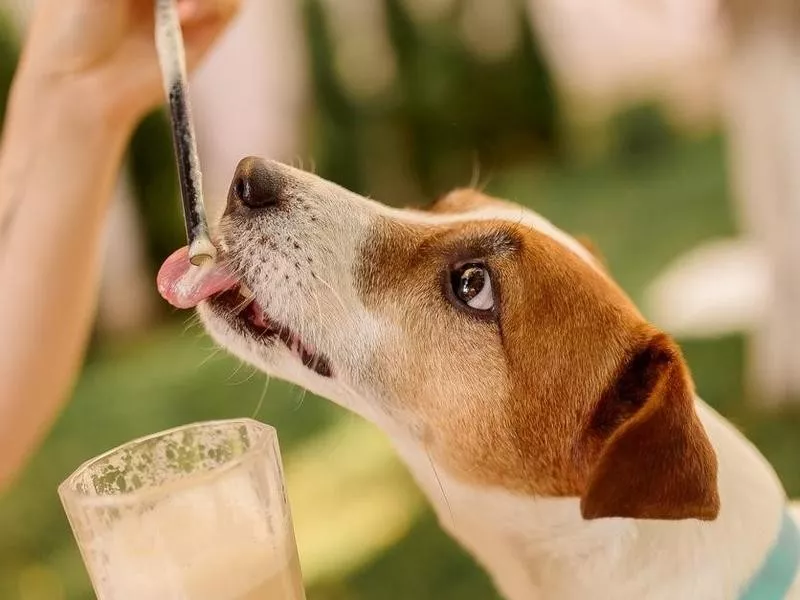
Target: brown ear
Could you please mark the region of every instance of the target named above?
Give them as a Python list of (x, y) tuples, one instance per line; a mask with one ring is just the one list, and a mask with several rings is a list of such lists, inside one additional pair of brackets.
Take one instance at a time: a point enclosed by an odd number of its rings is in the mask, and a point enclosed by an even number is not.
[(581, 502), (582, 516), (587, 519), (618, 517), (645, 519), (715, 519), (719, 511), (716, 455), (695, 412), (693, 388), (679, 349), (666, 335), (659, 333), (651, 337), (630, 359), (615, 382), (601, 400), (588, 431), (588, 441), (599, 448), (599, 456), (591, 471)]

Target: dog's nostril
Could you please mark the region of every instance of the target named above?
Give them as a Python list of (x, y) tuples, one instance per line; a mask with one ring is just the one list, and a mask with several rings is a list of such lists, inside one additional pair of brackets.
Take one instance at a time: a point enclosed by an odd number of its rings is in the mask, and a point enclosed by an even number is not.
[(238, 165), (231, 190), (231, 194), (238, 202), (247, 207), (253, 209), (264, 208), (278, 204), (281, 188), (281, 181), (279, 175), (272, 170), (267, 162), (256, 158), (246, 158)]

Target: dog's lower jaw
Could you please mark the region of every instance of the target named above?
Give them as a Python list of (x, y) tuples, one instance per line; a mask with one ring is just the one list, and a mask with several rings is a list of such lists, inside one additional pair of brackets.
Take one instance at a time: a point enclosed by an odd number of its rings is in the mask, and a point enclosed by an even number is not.
[(334, 376), (324, 377), (314, 372), (305, 366), (281, 345), (277, 344), (264, 345), (246, 337), (233, 330), (229, 324), (213, 312), (204, 302), (197, 309), (203, 326), (217, 344), (237, 358), (263, 372), (268, 376), (283, 380), (303, 388), (340, 406), (383, 428), (387, 423), (386, 417), (380, 409), (380, 403), (354, 390), (341, 375), (342, 365), (334, 359)]
[(207, 303), (202, 303), (197, 308), (202, 324), (215, 342), (235, 357), (272, 377), (283, 379), (307, 389), (318, 395), (326, 396), (331, 392), (332, 382), (308, 369), (281, 344), (259, 342), (234, 330), (228, 322), (217, 315)]

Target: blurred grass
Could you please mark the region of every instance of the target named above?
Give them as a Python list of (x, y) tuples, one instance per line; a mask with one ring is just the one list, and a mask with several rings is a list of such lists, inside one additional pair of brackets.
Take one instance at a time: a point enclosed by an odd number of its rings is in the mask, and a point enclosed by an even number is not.
[[(496, 597), (486, 576), (440, 530), (405, 470), (397, 461), (382, 436), (365, 423), (326, 402), (280, 382), (271, 382), (265, 393), (265, 378), (224, 355), (212, 356), (211, 343), (193, 328), (167, 327), (130, 344), (100, 346), (92, 354), (71, 402), (18, 485), (0, 501), (0, 598), (26, 600), (84, 599), (93, 597), (55, 492), (57, 484), (83, 460), (133, 437), (196, 420), (253, 415), (278, 427), (310, 600), (483, 599)], [(718, 139), (676, 143), (651, 160), (642, 163), (618, 161), (582, 168), (525, 168), (493, 177), (488, 190), (530, 205), (568, 231), (590, 236), (602, 250), (613, 273), (637, 301), (647, 283), (671, 258), (706, 238), (731, 234), (735, 230), (727, 202), (722, 148)], [(738, 338), (684, 344), (701, 395), (740, 425), (778, 469), (790, 493), (800, 494), (800, 474), (793, 463), (800, 454), (800, 414), (760, 414), (743, 403), (742, 374), (744, 343)]]

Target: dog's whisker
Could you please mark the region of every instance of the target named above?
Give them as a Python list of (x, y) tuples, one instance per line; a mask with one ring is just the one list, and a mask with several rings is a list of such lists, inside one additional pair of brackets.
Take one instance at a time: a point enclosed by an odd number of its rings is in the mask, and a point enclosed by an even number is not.
[(243, 360), (239, 360), (237, 366), (231, 374), (226, 378), (226, 382), (228, 382), (239, 373), (239, 372), (246, 364)]
[(191, 328), (199, 323), (199, 318), (196, 313), (192, 313), (183, 320), (184, 326), (183, 332), (184, 334), (188, 332), (190, 328)]
[(348, 308), (338, 292), (324, 279), (320, 276), (315, 273), (313, 275), (315, 279), (324, 285), (331, 293), (338, 302), (340, 306), (346, 313)]
[(196, 315), (184, 321), (183, 328), (184, 326), (183, 332), (186, 333), (192, 328), (202, 324), (199, 316)]
[(221, 352), (222, 348), (216, 348), (208, 354), (198, 365), (198, 369), (202, 368), (205, 365), (212, 360), (217, 357), (217, 355)]
[(303, 404), (308, 390), (305, 388), (300, 388), (301, 392), (297, 404), (294, 409), (295, 411), (299, 411), (301, 408)]
[(263, 404), (266, 398), (268, 389), (272, 378), (268, 375), (266, 375), (265, 382), (263, 389), (254, 411), (251, 418), (256, 418), (260, 412), (263, 406)]
[(425, 449), (429, 462), (431, 468), (440, 490), (443, 499), (448, 510), (452, 525), (455, 526), (455, 521), (452, 509), (444, 487), (435, 466), (435, 464), (429, 451), (427, 447)]
[(250, 373), (243, 379), (239, 381), (230, 381), (230, 377), (226, 385), (234, 386), (241, 385), (251, 380), (259, 371), (254, 367), (247, 365), (250, 369)]
[(484, 193), (490, 184), (494, 174), (487, 173), (485, 177), (482, 182), (478, 182), (474, 189), (478, 192)]
[(469, 184), (469, 189), (476, 189), (479, 184), (480, 178), (480, 159), (477, 151), (473, 153), (473, 159), (472, 172)]
[(324, 324), (323, 312), (322, 311), (321, 306), (319, 302), (319, 294), (315, 292), (312, 296), (317, 308), (317, 313), (320, 324)]

